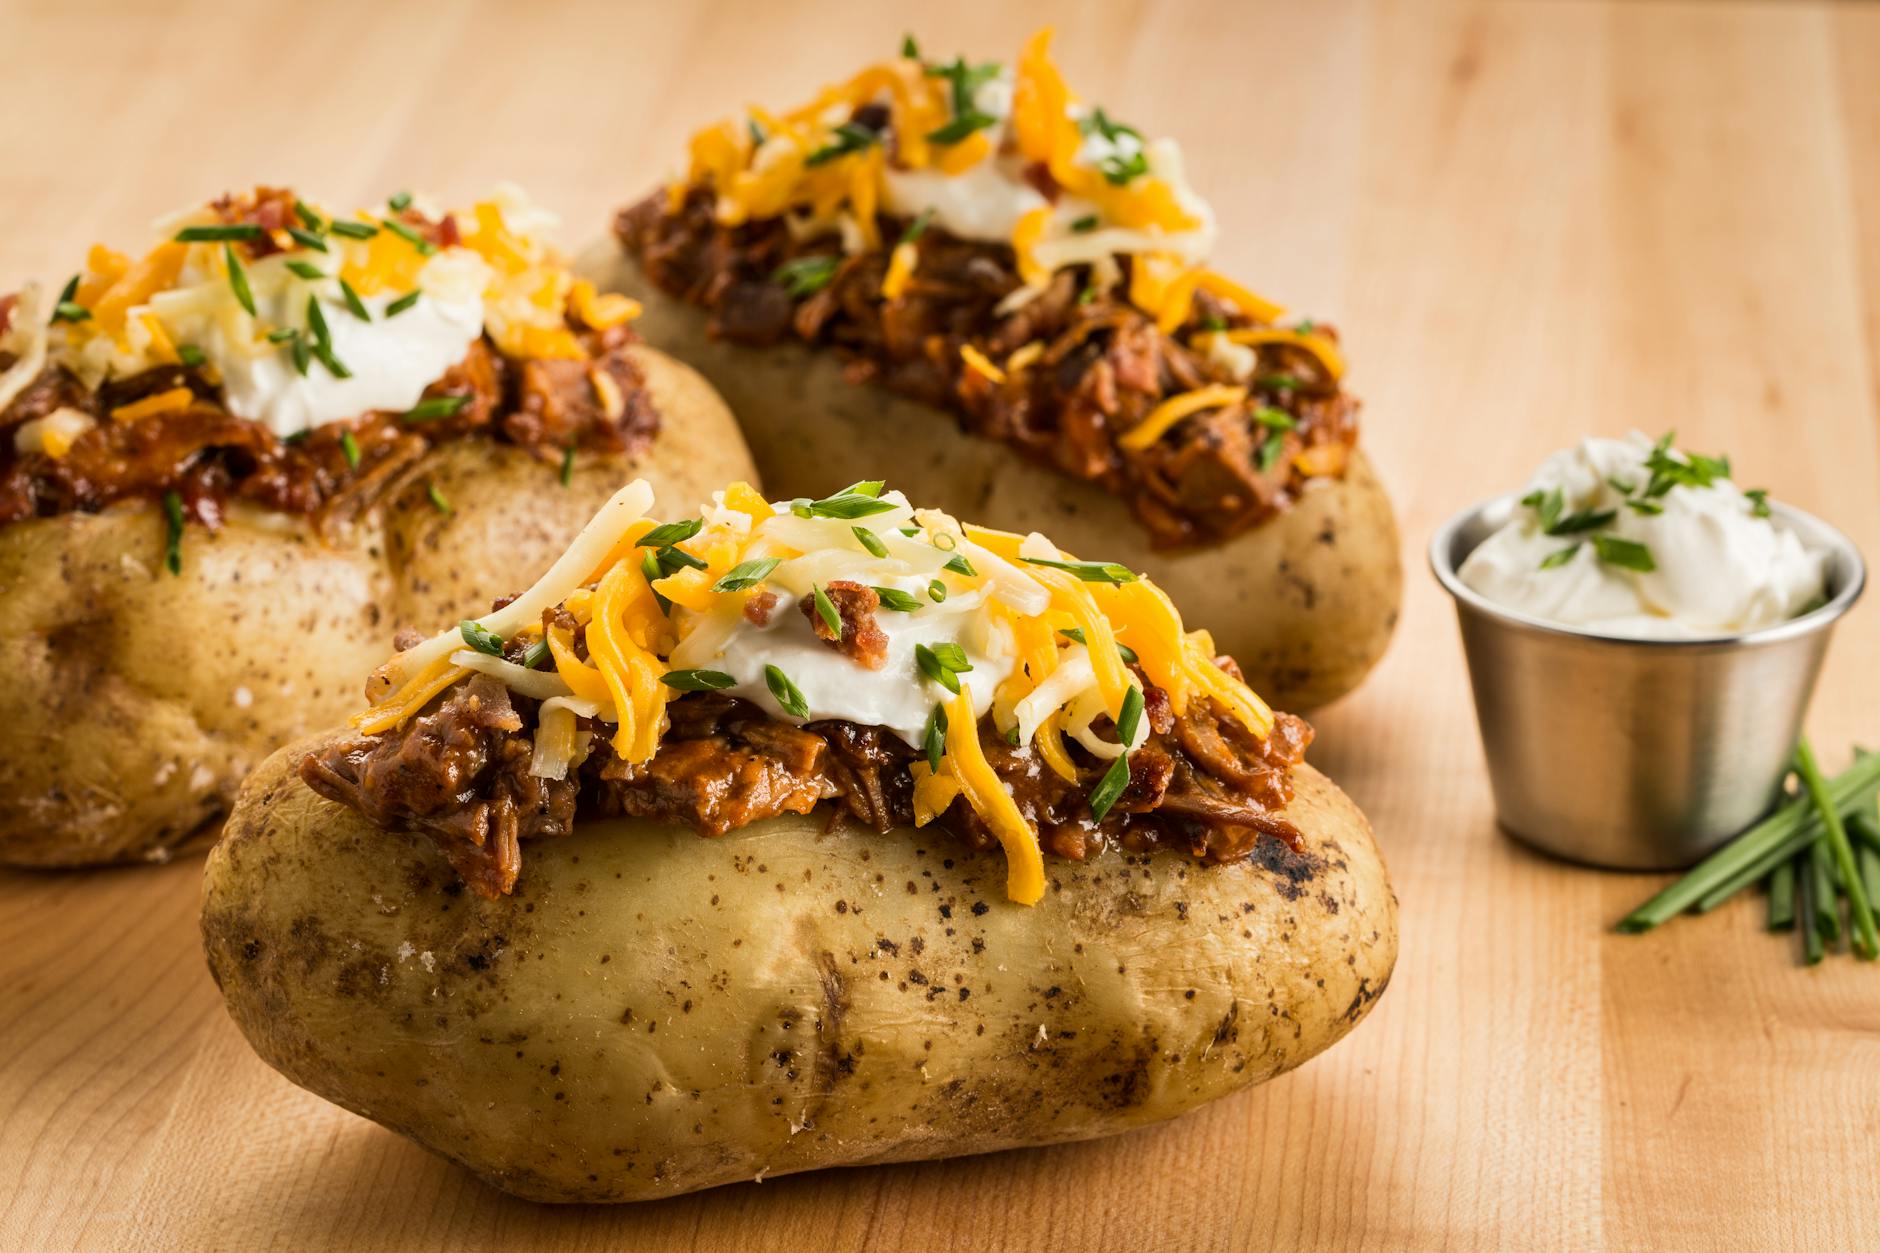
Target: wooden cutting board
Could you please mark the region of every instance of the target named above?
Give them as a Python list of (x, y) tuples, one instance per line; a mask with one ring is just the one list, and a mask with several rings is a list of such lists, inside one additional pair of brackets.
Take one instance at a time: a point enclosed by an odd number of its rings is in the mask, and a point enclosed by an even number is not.
[[(1748, 905), (1639, 939), (1612, 936), (1608, 925), (1659, 880), (1574, 870), (1521, 850), (1495, 831), (1452, 613), (1426, 574), (1421, 544), (1452, 510), (1518, 482), (1544, 453), (1584, 433), (1676, 428), (1686, 444), (1724, 452), (1780, 497), (1828, 515), (1880, 557), (1880, 73), (1880, 10), (1805, 4), (1177, 5), (650, 4), (249, 6), (46, 3), (0, 3), (0, 71), (14, 120), (0, 139), (0, 286), (68, 275), (93, 239), (132, 241), (158, 212), (254, 180), (289, 180), (335, 203), (416, 187), (453, 200), (512, 177), (561, 210), (571, 247), (601, 234), (611, 209), (672, 171), (691, 126), (749, 101), (790, 102), (919, 32), (928, 48), (1010, 57), (1029, 27), (1051, 16), (1071, 82), (1142, 128), (1178, 135), (1221, 220), (1223, 269), (1343, 329), (1366, 410), (1365, 440), (1393, 488), (1404, 528), (1408, 602), (1391, 655), (1362, 692), (1319, 716), (1315, 756), (1374, 816), (1402, 899), (1403, 955), (1392, 989), (1352, 1038), (1295, 1074), (1171, 1125), (1106, 1142), (960, 1161), (792, 1177), (628, 1209), (548, 1209), (509, 1200), (377, 1127), (298, 1091), (254, 1059), (225, 1017), (200, 955), (194, 919), (200, 860), (87, 874), (0, 874), (0, 1247), (218, 1249), (1182, 1247), (1855, 1247), (1880, 1231), (1880, 972), (1842, 956), (1805, 970)], [(1809, 726), (1834, 767), (1853, 739), (1880, 740), (1880, 605), (1843, 624)]]

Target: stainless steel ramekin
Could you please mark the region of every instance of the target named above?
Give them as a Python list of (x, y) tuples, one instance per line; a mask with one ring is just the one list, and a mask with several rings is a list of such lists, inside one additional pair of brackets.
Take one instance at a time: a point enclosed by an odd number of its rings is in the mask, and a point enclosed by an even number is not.
[(1771, 503), (1779, 520), (1828, 553), (1828, 601), (1808, 614), (1766, 629), (1733, 635), (1674, 641), (1623, 639), (1554, 624), (1494, 605), (1463, 583), (1456, 573), (1467, 555), (1518, 508), (1518, 494), (1508, 494), (1459, 513), (1436, 532), (1429, 548), (1433, 571), (1456, 605), (1498, 817), (1510, 834), (1553, 855), (1599, 866), (1637, 870), (1685, 868), (1766, 812), (1783, 782), (1833, 626), (1860, 596), (1866, 578), (1861, 554), (1844, 534), (1800, 510)]

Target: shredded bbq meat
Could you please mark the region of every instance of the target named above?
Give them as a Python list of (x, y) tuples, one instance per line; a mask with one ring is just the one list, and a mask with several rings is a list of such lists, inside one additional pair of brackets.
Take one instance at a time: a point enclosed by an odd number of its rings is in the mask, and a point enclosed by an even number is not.
[(832, 629), (822, 615), (812, 595), (803, 597), (798, 607), (808, 620), (816, 637), (835, 650), (869, 669), (880, 669), (885, 662), (888, 650), (888, 638), (874, 617), (881, 599), (872, 587), (846, 580), (834, 580), (823, 589), (839, 616), (840, 630)]
[[(382, 828), (415, 830), (434, 838), (470, 885), (490, 898), (511, 891), (517, 875), (520, 840), (567, 835), (576, 813), (592, 817), (625, 815), (687, 824), (711, 837), (784, 813), (810, 813), (821, 801), (881, 834), (913, 822), (911, 765), (921, 755), (890, 731), (839, 721), (818, 721), (799, 727), (773, 719), (756, 705), (719, 693), (692, 693), (668, 704), (671, 724), (651, 762), (623, 763), (598, 733), (588, 756), (566, 781), (531, 776), (533, 702), (512, 699), (494, 680), (478, 675), (439, 698), (434, 708), (391, 734), (340, 741), (302, 760), (300, 775), (317, 793), (356, 809)], [(1028, 749), (1013, 747), (987, 722), (980, 727), (981, 748), (1049, 853), (1080, 860), (1111, 844), (1134, 853), (1176, 848), (1213, 864), (1245, 858), (1265, 838), (1299, 848), (1299, 833), (1282, 815), (1293, 794), (1291, 776), (1313, 736), (1307, 723), (1284, 713), (1263, 741), (1210, 701), (1176, 716), (1162, 690), (1146, 687), (1149, 739), (1132, 754), (1130, 784), (1103, 820), (1093, 819), (1088, 799), (1109, 765), (1066, 740), (1079, 778), (1062, 780)], [(998, 841), (964, 800), (957, 800), (938, 821), (973, 848), (994, 848)]]
[[(710, 311), (712, 335), (760, 347), (792, 338), (830, 346), (847, 358), (849, 376), (949, 410), (974, 434), (1000, 440), (1070, 476), (1097, 482), (1129, 504), (1159, 546), (1176, 546), (1220, 539), (1261, 523), (1289, 506), (1308, 478), (1293, 459), (1307, 447), (1346, 452), (1356, 442), (1358, 402), (1326, 375), (1312, 354), (1288, 344), (1265, 347), (1244, 403), (1194, 413), (1139, 453), (1115, 442), (1167, 397), (1224, 379), (1188, 344), (1202, 328), (1254, 325), (1206, 293), (1197, 295), (1189, 323), (1169, 336), (1129, 302), (1111, 294), (1089, 295), (1086, 268), (1061, 270), (1041, 294), (1003, 313), (999, 305), (1022, 286), (1009, 246), (962, 240), (932, 226), (918, 237), (915, 275), (899, 299), (880, 298), (887, 257), (878, 250), (842, 259), (829, 238), (798, 240), (776, 219), (728, 227), (716, 221), (710, 190), (694, 188), (675, 212), (664, 191), (619, 214), (615, 232), (658, 288)], [(813, 294), (794, 300), (775, 274), (785, 262), (819, 254), (838, 260), (833, 279)], [(959, 349), (970, 344), (998, 363), (1031, 342), (1043, 349), (1032, 365), (996, 382), (965, 366)], [(883, 216), (881, 238), (895, 240), (907, 223)]]
[[(311, 515), (320, 526), (363, 510), (433, 446), (459, 438), (490, 438), (526, 449), (554, 465), (570, 446), (602, 453), (639, 453), (653, 440), (660, 423), (640, 372), (625, 350), (637, 337), (625, 325), (599, 331), (571, 324), (591, 360), (507, 359), (486, 337), (473, 344), (465, 358), (424, 390), (425, 399), (463, 398), (462, 408), (440, 420), (404, 421), (401, 414), (373, 412), (284, 440), (263, 424), (233, 415), (201, 369), (167, 365), (90, 389), (59, 365), (50, 365), (0, 412), (0, 525), (30, 517), (96, 511), (123, 499), (152, 499), (177, 491), (188, 517), (214, 528), (231, 500), (241, 500), (283, 513)], [(18, 450), (14, 434), (22, 424), (64, 407), (96, 419), (61, 458)], [(216, 206), (229, 221), (252, 221), (271, 230), (294, 221), (292, 193), (263, 188), (250, 207), (226, 198)], [(188, 407), (127, 422), (111, 420), (113, 409), (180, 386), (195, 396)], [(458, 242), (454, 218), (432, 222), (410, 208), (402, 215), (407, 225), (441, 247)], [(254, 258), (278, 250), (266, 235), (237, 245)]]

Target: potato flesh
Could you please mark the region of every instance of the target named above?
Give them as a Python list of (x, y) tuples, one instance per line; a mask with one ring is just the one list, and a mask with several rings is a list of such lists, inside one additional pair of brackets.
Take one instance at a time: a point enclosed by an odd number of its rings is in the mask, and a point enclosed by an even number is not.
[(233, 1017), (261, 1055), (295, 1082), (451, 1157), (508, 1192), (548, 1201), (633, 1201), (816, 1167), (948, 1156), (1105, 1135), (1172, 1116), (1296, 1066), (1349, 1031), (1386, 986), (1396, 953), (1395, 904), (1365, 818), (1330, 782), (1305, 766), (1292, 810), (1318, 867), (1299, 881), (1253, 862), (1207, 868), (1177, 854), (1050, 863), (1051, 889), (1034, 909), (1004, 901), (1002, 860), (964, 852), (943, 832), (828, 830), (824, 815), (771, 820), (717, 840), (638, 821), (590, 823), (569, 840), (528, 843), (516, 896), (489, 903), (462, 889), (427, 839), (379, 830), (310, 792), (290, 773), (300, 750), (286, 750), (256, 772), (207, 866), (203, 928), (209, 960)]
[(1252, 686), (1276, 707), (1296, 711), (1315, 709), (1353, 689), (1383, 654), (1400, 612), (1402, 579), (1398, 534), (1390, 502), (1369, 460), (1359, 451), (1343, 479), (1319, 479), (1285, 513), (1224, 543), (1174, 551), (1156, 550), (1124, 504), (1099, 487), (1031, 461), (1006, 444), (962, 434), (954, 416), (876, 388), (849, 384), (835, 352), (791, 343), (760, 350), (714, 341), (706, 333), (706, 314), (652, 286), (611, 241), (584, 254), (580, 267), (610, 289), (631, 292), (646, 305), (639, 325), (649, 339), (697, 366), (721, 391), (739, 417), (760, 472), (775, 494), (820, 496), (859, 479), (884, 477), (918, 503), (938, 507), (974, 523), (1021, 532), (1038, 531), (1081, 558), (1117, 561), (1150, 575), (1168, 592), (1191, 626), (1207, 626), (1221, 649), (1236, 657)]
[[(336, 543), (322, 542), (304, 520), (238, 505), (215, 535), (193, 525), (185, 531), (180, 576), (163, 569), (166, 528), (159, 506), (140, 504), (16, 523), (0, 531), (0, 672), (9, 676), (0, 721), (0, 863), (71, 866), (165, 855), (227, 810), (243, 775), (281, 743), (338, 723), (360, 704), (365, 676), (389, 655), (392, 633), (403, 624), (428, 632), (488, 609), (492, 597), (526, 588), (619, 485), (640, 474), (653, 482), (661, 510), (684, 515), (726, 481), (755, 475), (730, 412), (696, 373), (654, 350), (634, 351), (661, 410), (663, 429), (644, 458), (579, 456), (566, 488), (555, 464), (480, 439), (445, 443), (432, 451), (380, 508)], [(452, 509), (447, 516), (429, 498), (432, 484)]]

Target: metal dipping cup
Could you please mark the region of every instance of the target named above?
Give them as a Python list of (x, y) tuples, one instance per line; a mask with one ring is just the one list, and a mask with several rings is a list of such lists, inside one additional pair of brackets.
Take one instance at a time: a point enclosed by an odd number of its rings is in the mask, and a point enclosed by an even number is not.
[(1457, 514), (1435, 533), (1428, 551), (1435, 576), (1454, 598), (1499, 822), (1511, 835), (1543, 851), (1575, 862), (1629, 870), (1684, 869), (1767, 813), (1783, 784), (1833, 626), (1861, 595), (1866, 576), (1861, 554), (1844, 534), (1804, 512), (1771, 502), (1776, 518), (1827, 557), (1827, 603), (1805, 615), (1758, 631), (1688, 640), (1630, 640), (1550, 623), (1494, 605), (1462, 582), (1457, 572), (1468, 554), (1511, 516), (1519, 501), (1513, 492)]

